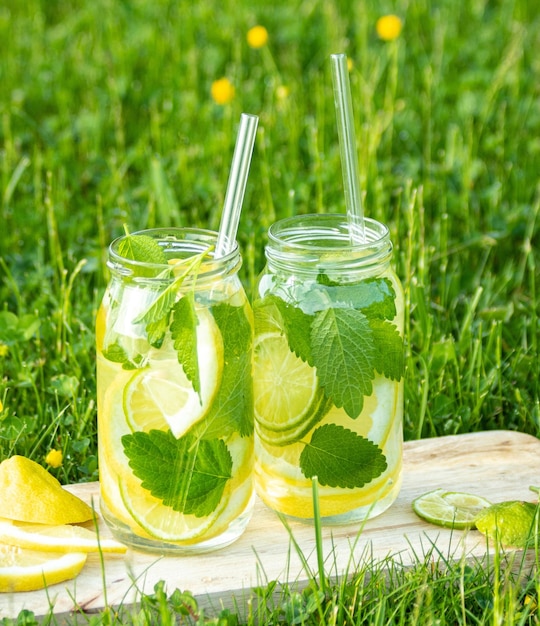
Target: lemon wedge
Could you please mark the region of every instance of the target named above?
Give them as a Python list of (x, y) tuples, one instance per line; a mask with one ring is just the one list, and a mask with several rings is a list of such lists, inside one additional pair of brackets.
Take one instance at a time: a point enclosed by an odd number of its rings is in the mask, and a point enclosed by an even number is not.
[(87, 559), (87, 553), (73, 552), (65, 554), (57, 554), (26, 549), (8, 545), (0, 545), (0, 592), (18, 592), (38, 590), (76, 577), (84, 566)]
[(93, 516), (93, 512), (90, 506), (73, 494), (62, 488), (58, 480), (39, 464), (26, 457), (15, 455), (0, 463), (0, 510), (2, 517), (17, 521), (56, 525), (79, 523), (91, 520)]
[(87, 553), (91, 552), (126, 553), (127, 547), (113, 539), (101, 538), (93, 531), (80, 526), (62, 525), (55, 526), (40, 524), (31, 524), (0, 520), (0, 542), (18, 547), (41, 551), (60, 552), (82, 552)]

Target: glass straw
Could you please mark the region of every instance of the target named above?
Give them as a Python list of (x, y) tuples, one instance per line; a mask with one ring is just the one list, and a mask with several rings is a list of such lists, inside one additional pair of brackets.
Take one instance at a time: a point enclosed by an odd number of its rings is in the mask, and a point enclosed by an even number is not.
[(350, 238), (352, 243), (361, 243), (365, 241), (364, 221), (356, 143), (351, 94), (346, 54), (331, 54), (331, 63), (334, 94), (342, 168), (347, 215), (349, 226)]
[(232, 251), (236, 238), (240, 216), (255, 139), (259, 116), (242, 113), (234, 151), (219, 229), (215, 252), (215, 258), (221, 257)]

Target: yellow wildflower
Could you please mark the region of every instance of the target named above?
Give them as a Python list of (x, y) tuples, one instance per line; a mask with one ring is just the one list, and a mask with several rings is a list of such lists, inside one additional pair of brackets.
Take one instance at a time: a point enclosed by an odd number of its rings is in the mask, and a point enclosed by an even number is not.
[(45, 462), (53, 468), (57, 468), (61, 466), (63, 461), (63, 455), (61, 450), (51, 449), (48, 453), (45, 458)]
[(220, 105), (224, 105), (230, 103), (234, 99), (235, 93), (235, 89), (233, 85), (230, 80), (224, 77), (213, 82), (211, 88), (211, 95), (213, 99), (216, 103)]
[(8, 354), (9, 350), (8, 346), (5, 344), (1, 342), (0, 343), (0, 357), (4, 357)]
[(279, 85), (276, 89), (276, 95), (277, 99), (282, 101), (287, 99), (288, 98), (290, 94), (290, 90), (287, 86), (283, 85)]
[(258, 49), (263, 47), (267, 44), (268, 40), (268, 32), (265, 27), (260, 25), (256, 25), (250, 29), (247, 33), (247, 40), (248, 44), (251, 48)]
[(0, 400), (0, 412), (4, 411), (3, 410), (3, 404), (1, 398)]
[(379, 38), (385, 41), (391, 41), (396, 39), (400, 35), (403, 25), (402, 21), (398, 16), (391, 14), (379, 18), (376, 23), (376, 30)]

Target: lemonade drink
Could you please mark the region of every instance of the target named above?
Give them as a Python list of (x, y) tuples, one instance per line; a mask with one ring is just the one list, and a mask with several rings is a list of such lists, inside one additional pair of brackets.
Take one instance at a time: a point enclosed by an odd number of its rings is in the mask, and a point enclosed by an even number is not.
[(271, 226), (266, 251), (267, 265), (259, 280), (257, 296), (253, 304), (255, 320), (254, 367), (254, 397), (256, 444), (255, 480), (257, 493), (269, 507), (283, 514), (299, 518), (312, 518), (314, 513), (312, 494), (313, 479), (317, 478), (320, 514), (325, 523), (345, 523), (374, 516), (385, 510), (396, 498), (400, 487), (402, 470), (403, 352), (403, 295), (400, 283), (390, 264), (392, 249), (387, 227), (373, 220), (365, 219), (365, 242), (352, 244), (347, 222), (341, 215), (308, 215), (285, 219)]
[(102, 514), (117, 538), (131, 546), (165, 553), (205, 551), (229, 544), (241, 535), (250, 517), (252, 508), (253, 417), (252, 400), (252, 312), (237, 274), (241, 261), (237, 245), (232, 252), (216, 260), (211, 254), (217, 235), (210, 231), (186, 228), (146, 230), (114, 240), (109, 249), (110, 281), (97, 316), (97, 367), (98, 435)]

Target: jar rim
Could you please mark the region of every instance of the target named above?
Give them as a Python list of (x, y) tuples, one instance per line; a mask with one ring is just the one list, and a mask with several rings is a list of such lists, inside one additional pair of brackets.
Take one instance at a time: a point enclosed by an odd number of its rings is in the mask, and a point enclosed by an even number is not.
[[(215, 246), (219, 234), (213, 230), (194, 227), (158, 227), (160, 228), (142, 229), (128, 234), (149, 236), (162, 243), (169, 257), (189, 259), (208, 250), (210, 250), (198, 267), (196, 277), (185, 276), (185, 280), (188, 285), (192, 281), (202, 282), (237, 272), (242, 262), (238, 242), (235, 241), (232, 250), (220, 257), (215, 257)], [(163, 271), (172, 268), (171, 264), (133, 260), (121, 255), (118, 251), (118, 245), (129, 235), (122, 235), (111, 242), (108, 250), (109, 256), (108, 265), (111, 270), (126, 277), (131, 277), (135, 280), (146, 282), (170, 282), (171, 276)]]
[[(142, 229), (115, 238), (109, 245), (109, 256), (111, 260), (122, 264), (126, 262), (133, 267), (158, 268), (167, 267), (168, 263), (158, 263), (134, 260), (121, 255), (117, 250), (121, 241), (132, 235), (146, 235), (160, 241), (178, 244), (178, 249), (191, 251), (193, 256), (202, 252), (209, 247), (213, 246), (217, 243), (218, 235), (217, 231), (195, 227), (157, 227), (148, 229)], [(214, 250), (210, 250), (208, 257), (202, 264), (219, 262), (225, 264), (239, 256), (239, 246), (236, 240), (230, 252), (218, 258), (215, 257)], [(182, 249), (181, 244), (188, 245)]]
[[(364, 217), (364, 241), (359, 241), (352, 238), (351, 233), (346, 215), (334, 213), (326, 214), (311, 213), (284, 218), (273, 223), (268, 230), (268, 247), (286, 248), (288, 252), (326, 252), (331, 248), (346, 252), (366, 252), (389, 241), (389, 228), (384, 224), (372, 218)], [(316, 243), (324, 239), (332, 239), (333, 244), (339, 241), (339, 246), (334, 245), (330, 246)]]

